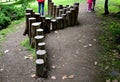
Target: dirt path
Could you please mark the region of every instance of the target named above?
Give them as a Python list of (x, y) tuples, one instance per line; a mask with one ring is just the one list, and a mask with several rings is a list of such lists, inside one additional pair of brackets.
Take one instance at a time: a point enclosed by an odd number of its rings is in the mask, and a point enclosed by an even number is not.
[[(96, 65), (99, 59), (99, 55), (100, 49), (99, 43), (97, 37), (100, 34), (101, 30), (99, 24), (100, 24), (100, 20), (96, 17), (94, 12), (90, 13), (89, 14), (86, 10), (86, 3), (81, 3), (80, 6), (79, 18), (80, 25), (74, 27), (70, 27), (56, 32), (53, 32), (47, 35), (45, 40), (46, 44), (46, 49), (48, 53), (50, 66), (49, 77), (46, 79), (41, 78), (37, 79), (31, 78), (31, 74), (34, 74), (35, 72), (35, 64), (33, 64), (33, 60), (28, 59), (24, 59), (24, 56), (30, 55), (31, 54), (27, 49), (23, 48), (20, 44), (20, 42), (24, 40), (27, 37), (22, 36), (24, 26), (23, 25), (17, 26), (22, 29), (18, 31), (10, 34), (6, 37), (9, 38), (4, 42), (2, 43), (2, 47), (3, 51), (8, 50), (9, 50), (9, 52), (0, 57), (0, 82), (103, 82), (100, 76), (100, 72), (98, 67)], [(56, 77), (56, 79), (51, 79), (51, 75), (52, 76)], [(70, 78), (66, 78), (66, 76), (71, 76), (71, 80)]]

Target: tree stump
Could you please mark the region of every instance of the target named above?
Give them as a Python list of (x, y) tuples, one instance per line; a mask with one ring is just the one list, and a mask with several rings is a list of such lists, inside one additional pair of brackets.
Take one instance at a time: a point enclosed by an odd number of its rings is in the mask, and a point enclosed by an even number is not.
[(53, 1), (48, 1), (48, 15), (51, 15), (51, 2)]
[(45, 19), (45, 25), (44, 30), (45, 34), (48, 33), (50, 33), (50, 28), (51, 18), (47, 17)]
[(31, 31), (32, 23), (36, 22), (36, 18), (32, 17), (30, 18), (29, 19), (29, 42), (31, 46)]
[(27, 33), (29, 37), (29, 18), (31, 17), (31, 13), (26, 13), (26, 25), (23, 35), (25, 36)]
[(40, 29), (36, 29), (36, 35), (43, 35), (43, 29), (39, 28)]
[(51, 22), (52, 31), (58, 30), (57, 29), (57, 23), (56, 19), (52, 19)]
[(63, 29), (63, 17), (56, 17), (57, 23), (57, 29)]
[(63, 20), (63, 28), (66, 28), (67, 26), (66, 15), (67, 14), (62, 14)]
[(36, 22), (40, 22), (40, 14), (39, 13), (35, 13), (34, 17), (36, 18)]
[(38, 43), (43, 42), (44, 38), (44, 36), (42, 35), (38, 35), (34, 37), (35, 39), (35, 46), (36, 52), (38, 49)]
[(36, 62), (36, 76), (40, 77), (44, 77), (44, 73), (45, 75), (44, 71), (45, 72), (44, 68), (45, 70), (44, 64), (44, 60), (42, 59), (37, 59)]
[(33, 49), (35, 46), (35, 38), (34, 38), (36, 35), (36, 30), (40, 28), (41, 24), (41, 22), (34, 22), (36, 23), (32, 23), (31, 32), (31, 45)]
[(39, 43), (38, 44), (38, 50), (45, 50), (45, 42), (41, 42)]

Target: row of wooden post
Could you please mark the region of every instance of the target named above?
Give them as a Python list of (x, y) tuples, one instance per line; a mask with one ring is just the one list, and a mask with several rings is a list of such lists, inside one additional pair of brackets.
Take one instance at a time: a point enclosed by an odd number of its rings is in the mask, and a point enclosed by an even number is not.
[(41, 16), (39, 13), (35, 13), (31, 8), (26, 9), (26, 27), (24, 32), (23, 35), (26, 35), (27, 34), (29, 38), (29, 42), (30, 46), (36, 49), (36, 75), (39, 77), (44, 77), (47, 70), (47, 51), (45, 49), (45, 45), (44, 38), (45, 38), (44, 34), (49, 33), (52, 31), (53, 31), (65, 28), (69, 26), (73, 26), (76, 25), (77, 17), (78, 17), (79, 7), (79, 3), (75, 3), (74, 6), (70, 6), (68, 5), (65, 7), (64, 7), (61, 5), (58, 7), (54, 5), (53, 5), (52, 1), (49, 6), (50, 6), (49, 14), (50, 12), (52, 16), (53, 16), (55, 17), (51, 19), (50, 17)]

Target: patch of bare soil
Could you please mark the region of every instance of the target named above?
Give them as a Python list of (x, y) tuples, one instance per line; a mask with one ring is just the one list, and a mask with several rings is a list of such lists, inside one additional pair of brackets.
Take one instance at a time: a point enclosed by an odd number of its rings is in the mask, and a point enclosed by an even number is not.
[(78, 19), (80, 23), (80, 25), (72, 27), (69, 27), (62, 30), (56, 31), (46, 35), (45, 41), (46, 43), (46, 49), (48, 54), (49, 62), (50, 66), (49, 75), (47, 79), (40, 78), (36, 79), (31, 77), (31, 75), (35, 73), (35, 67), (34, 60), (32, 59), (26, 59), (25, 56), (27, 56), (31, 54), (28, 50), (20, 45), (20, 42), (27, 38), (22, 35), (25, 26), (24, 23), (21, 24), (17, 27), (21, 29), (20, 30), (15, 32), (8, 35), (6, 41), (2, 43), (2, 49), (4, 53), (4, 55), (0, 57), (0, 82), (103, 82), (102, 80), (100, 71), (98, 66), (97, 65), (99, 61), (100, 53), (100, 49), (101, 49), (99, 44), (98, 37), (101, 31), (100, 24), (101, 21), (96, 16), (94, 12), (88, 13), (86, 9), (87, 4), (85, 3), (81, 3), (80, 6), (79, 15)]

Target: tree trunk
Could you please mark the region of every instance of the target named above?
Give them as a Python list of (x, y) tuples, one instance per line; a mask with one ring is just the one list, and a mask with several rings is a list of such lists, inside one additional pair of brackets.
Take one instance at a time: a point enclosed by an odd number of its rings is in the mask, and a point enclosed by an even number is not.
[(104, 8), (105, 12), (104, 14), (107, 15), (109, 14), (108, 5), (108, 0), (105, 0)]

